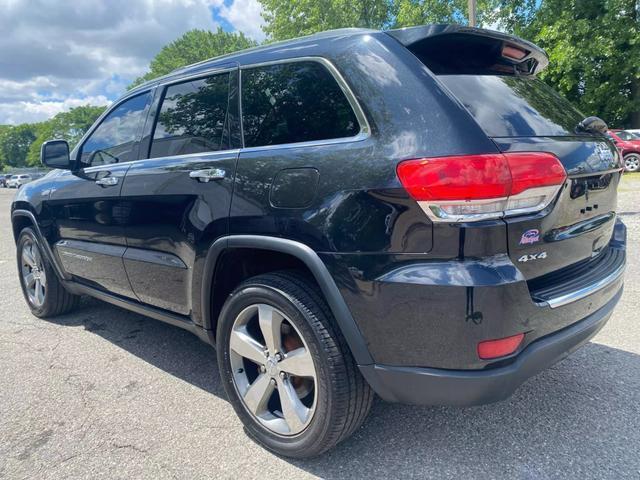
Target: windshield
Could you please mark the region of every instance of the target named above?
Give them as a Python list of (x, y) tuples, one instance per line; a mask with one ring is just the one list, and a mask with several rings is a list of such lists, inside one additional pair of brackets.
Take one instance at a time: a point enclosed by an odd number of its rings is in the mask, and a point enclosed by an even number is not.
[(618, 131), (620, 132), (616, 132), (618, 137), (625, 141), (632, 140), (638, 140), (640, 137), (637, 135), (631, 132), (623, 131)]
[(441, 75), (437, 76), (465, 106), (473, 116), (484, 131), (491, 137), (537, 136), (560, 136), (573, 135), (577, 124), (585, 117), (565, 99), (543, 82), (535, 77), (529, 76), (465, 75)]

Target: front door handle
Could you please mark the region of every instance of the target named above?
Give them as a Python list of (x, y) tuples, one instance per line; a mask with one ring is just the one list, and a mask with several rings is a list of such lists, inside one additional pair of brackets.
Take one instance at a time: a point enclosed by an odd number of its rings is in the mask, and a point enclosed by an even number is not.
[(213, 169), (208, 169), (193, 171), (189, 173), (190, 178), (194, 179), (205, 184), (211, 180), (217, 180), (225, 178), (226, 173), (224, 169), (216, 168), (211, 168)]
[(116, 177), (108, 176), (110, 177), (105, 177), (95, 181), (96, 185), (107, 186), (114, 186), (118, 184), (118, 178)]

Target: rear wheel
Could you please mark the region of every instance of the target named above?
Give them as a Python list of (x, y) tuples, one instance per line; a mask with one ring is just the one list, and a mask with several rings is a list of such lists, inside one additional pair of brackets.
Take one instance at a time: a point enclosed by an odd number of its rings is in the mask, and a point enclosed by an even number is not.
[(348, 436), (363, 423), (374, 395), (360, 374), (354, 361), (317, 286), (301, 275), (291, 272), (278, 272), (252, 278), (240, 285), (231, 295), (223, 307), (217, 331), (218, 364), (225, 389), (235, 410), (251, 436), (268, 449), (285, 456), (301, 458), (317, 455), (329, 449)]
[(17, 244), (17, 259), (20, 282), (24, 296), (33, 314), (41, 318), (54, 316), (69, 312), (78, 305), (79, 297), (66, 291), (43, 254), (41, 246), (35, 234), (31, 228), (24, 228), (20, 234)]
[(624, 160), (625, 170), (628, 172), (637, 172), (640, 168), (640, 154), (633, 153), (625, 155)]

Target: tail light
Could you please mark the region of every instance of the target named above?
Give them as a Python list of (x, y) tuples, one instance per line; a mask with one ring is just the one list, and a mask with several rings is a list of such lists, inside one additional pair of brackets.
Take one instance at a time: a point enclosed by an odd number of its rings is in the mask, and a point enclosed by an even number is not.
[(403, 186), (434, 222), (463, 222), (493, 219), (543, 210), (552, 202), (566, 178), (566, 173), (558, 158), (549, 153), (533, 152), (516, 152), (512, 153), (429, 158), (404, 161), (397, 166), (397, 174)]

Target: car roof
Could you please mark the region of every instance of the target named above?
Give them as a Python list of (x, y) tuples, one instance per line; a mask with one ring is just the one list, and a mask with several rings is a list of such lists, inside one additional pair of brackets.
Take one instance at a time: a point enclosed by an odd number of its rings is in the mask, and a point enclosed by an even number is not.
[(291, 58), (297, 50), (302, 50), (302, 47), (311, 45), (325, 49), (327, 53), (335, 50), (338, 43), (346, 41), (355, 36), (370, 35), (388, 35), (394, 38), (402, 44), (408, 46), (415, 42), (429, 38), (441, 38), (447, 36), (453, 37), (462, 35), (466, 36), (491, 38), (497, 41), (506, 41), (526, 48), (536, 58), (542, 69), (549, 63), (545, 51), (535, 45), (518, 37), (491, 30), (448, 24), (430, 24), (384, 31), (362, 28), (346, 28), (330, 30), (292, 39), (269, 43), (220, 56), (189, 65), (175, 70), (166, 75), (147, 81), (128, 92), (127, 96), (149, 88), (159, 83), (175, 80), (218, 67), (255, 64), (274, 59), (274, 57)]
[(263, 54), (280, 50), (285, 51), (307, 43), (313, 42), (318, 44), (331, 42), (341, 38), (349, 38), (357, 35), (376, 34), (381, 34), (382, 31), (362, 28), (341, 28), (317, 33), (284, 41), (273, 42), (205, 60), (175, 70), (166, 75), (153, 79), (138, 86), (131, 90), (133, 92), (147, 88), (161, 82), (180, 77), (196, 73), (200, 71), (235, 63), (241, 65), (255, 62), (256, 58)]

